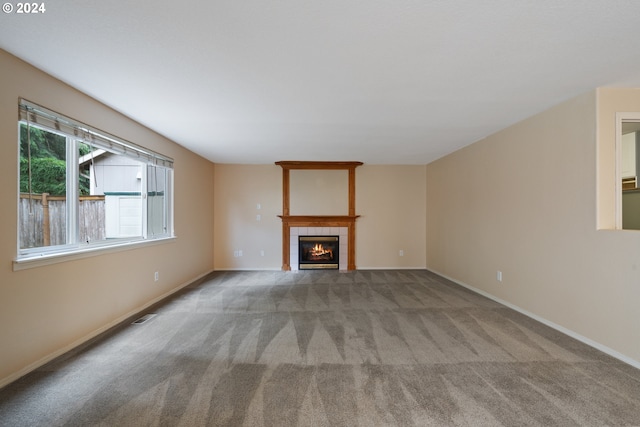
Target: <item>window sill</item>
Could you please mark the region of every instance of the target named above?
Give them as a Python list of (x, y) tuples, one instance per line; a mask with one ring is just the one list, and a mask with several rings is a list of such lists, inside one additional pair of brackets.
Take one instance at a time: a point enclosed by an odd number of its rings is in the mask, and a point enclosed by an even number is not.
[(177, 240), (175, 236), (171, 237), (161, 238), (150, 240), (145, 240), (133, 242), (125, 242), (118, 244), (86, 248), (65, 252), (61, 252), (43, 255), (36, 255), (28, 257), (23, 257), (13, 261), (13, 271), (17, 271), (65, 262), (92, 257), (110, 253), (136, 249), (147, 246), (153, 246), (168, 243)]

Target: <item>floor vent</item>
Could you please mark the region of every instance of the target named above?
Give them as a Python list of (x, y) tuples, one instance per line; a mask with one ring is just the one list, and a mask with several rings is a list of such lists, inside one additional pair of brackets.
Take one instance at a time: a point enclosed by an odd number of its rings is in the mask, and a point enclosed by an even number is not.
[(156, 316), (158, 314), (147, 314), (132, 322), (132, 324), (142, 324), (150, 320)]

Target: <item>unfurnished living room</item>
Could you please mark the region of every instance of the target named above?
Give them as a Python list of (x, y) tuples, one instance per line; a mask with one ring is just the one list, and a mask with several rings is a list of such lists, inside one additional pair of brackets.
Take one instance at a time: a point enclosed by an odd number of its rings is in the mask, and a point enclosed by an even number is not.
[(640, 426), (640, 165), (640, 2), (634, 0), (540, 1), (264, 1), (16, 2), (8, 0), (0, 17), (0, 219), (0, 426)]

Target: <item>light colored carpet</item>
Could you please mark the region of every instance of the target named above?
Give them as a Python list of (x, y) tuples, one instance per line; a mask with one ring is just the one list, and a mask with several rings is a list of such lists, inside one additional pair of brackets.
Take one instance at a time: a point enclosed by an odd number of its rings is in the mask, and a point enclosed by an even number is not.
[(91, 346), (61, 358), (0, 390), (0, 425), (7, 426), (401, 426), (569, 426), (640, 425), (640, 371), (530, 319), (427, 271), (311, 271), (303, 272), (220, 272), (190, 286), (154, 311), (158, 315), (141, 325), (127, 324)]

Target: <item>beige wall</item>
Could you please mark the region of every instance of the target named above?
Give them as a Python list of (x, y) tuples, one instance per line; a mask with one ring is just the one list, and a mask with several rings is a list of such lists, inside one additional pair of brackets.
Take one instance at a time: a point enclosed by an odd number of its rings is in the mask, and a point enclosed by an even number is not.
[(348, 215), (349, 209), (348, 184), (348, 170), (297, 170), (289, 170), (290, 178), (290, 215)]
[[(424, 237), (426, 232), (425, 216), (426, 212), (426, 167), (409, 165), (365, 165), (356, 169), (356, 211), (362, 216), (357, 220), (356, 235), (357, 249), (356, 264), (358, 268), (366, 269), (383, 268), (425, 268), (426, 246)], [(398, 255), (400, 250), (404, 252), (403, 256)]]
[[(639, 265), (640, 233), (633, 231), (597, 231), (597, 156), (611, 158), (615, 137), (611, 124), (616, 111), (640, 110), (639, 92), (599, 90), (578, 97), (521, 122), (428, 165), (427, 170), (427, 268), (431, 269), (500, 299), (570, 331), (636, 365), (640, 359), (640, 310), (636, 307), (640, 297)], [(503, 271), (503, 282), (496, 281), (497, 270)], [(601, 144), (610, 148), (597, 150), (597, 134)], [(599, 190), (603, 196), (613, 202), (613, 198)], [(632, 97), (636, 102), (619, 103)]]
[[(356, 268), (425, 268), (425, 166), (389, 166), (365, 165), (356, 168), (356, 213), (362, 216), (356, 221)], [(275, 165), (243, 165), (215, 164), (215, 209), (214, 214), (215, 232), (215, 269), (280, 269), (282, 265), (281, 222), (277, 215), (282, 214), (282, 169)], [(319, 180), (332, 187), (339, 203), (326, 202), (322, 205), (348, 208), (348, 175), (344, 173), (344, 180), (335, 179), (334, 171), (315, 171), (304, 176), (311, 177), (308, 181), (310, 188)], [(291, 174), (291, 200), (305, 200), (310, 192), (299, 182), (292, 182), (299, 175)], [(235, 257), (234, 252), (242, 249), (243, 257)], [(401, 249), (405, 252), (402, 258), (398, 254)], [(328, 211), (322, 214), (337, 213), (347, 213)], [(261, 214), (261, 221), (256, 220), (257, 214)], [(261, 204), (261, 210), (256, 209), (257, 204)], [(301, 214), (293, 209), (291, 214)], [(259, 256), (263, 249), (266, 255)]]
[[(239, 270), (282, 269), (281, 220), (276, 216), (282, 214), (282, 170), (280, 166), (272, 165), (254, 165), (216, 164), (214, 181), (215, 207), (213, 216), (215, 237), (214, 246), (214, 266), (216, 270)], [(235, 251), (243, 250), (241, 258), (234, 256)], [(257, 221), (257, 214), (262, 218)], [(261, 209), (256, 209), (259, 203)], [(264, 250), (264, 257), (260, 254)]]
[[(0, 83), (0, 140), (3, 146), (0, 161), (0, 219), (0, 261), (0, 385), (17, 377), (31, 368), (121, 319), (133, 314), (149, 303), (213, 269), (213, 223), (211, 217), (213, 209), (213, 164), (141, 126), (77, 91), (0, 50), (0, 68), (2, 72)], [(17, 252), (17, 167), (18, 153), (17, 130), (17, 110), (19, 96), (113, 134), (169, 156), (175, 158), (175, 227), (177, 239), (167, 243), (13, 272), (12, 264)], [(160, 280), (154, 283), (153, 274), (159, 270)]]

